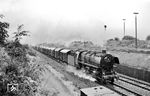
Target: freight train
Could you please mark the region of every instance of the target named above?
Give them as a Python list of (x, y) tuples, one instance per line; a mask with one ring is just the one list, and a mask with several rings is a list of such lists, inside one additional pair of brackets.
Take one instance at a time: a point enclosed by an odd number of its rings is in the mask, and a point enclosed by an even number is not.
[(72, 50), (64, 48), (53, 48), (41, 46), (37, 47), (34, 47), (36, 50), (58, 61), (64, 62), (65, 63), (69, 65), (71, 65), (77, 68), (78, 69), (84, 69), (90, 74), (97, 80), (104, 83), (108, 82), (113, 83), (115, 79), (119, 78), (118, 77), (118, 76), (114, 70), (114, 66), (117, 64), (119, 64), (119, 60), (118, 57), (112, 56), (111, 54), (107, 54), (106, 51), (98, 52), (94, 51), (82, 50), (83, 49)]

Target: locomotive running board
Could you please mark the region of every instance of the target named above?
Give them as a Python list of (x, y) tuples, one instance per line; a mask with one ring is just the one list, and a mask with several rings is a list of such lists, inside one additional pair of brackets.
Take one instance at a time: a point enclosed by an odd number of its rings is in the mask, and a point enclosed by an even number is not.
[(90, 64), (78, 61), (78, 63), (80, 63), (90, 66), (95, 68), (99, 68), (99, 67), (92, 65), (90, 65)]

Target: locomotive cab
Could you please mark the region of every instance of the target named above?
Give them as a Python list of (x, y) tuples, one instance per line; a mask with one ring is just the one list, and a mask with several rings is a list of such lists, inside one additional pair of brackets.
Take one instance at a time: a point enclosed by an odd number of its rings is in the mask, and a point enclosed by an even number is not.
[(120, 64), (118, 57), (114, 57), (114, 63), (116, 64)]

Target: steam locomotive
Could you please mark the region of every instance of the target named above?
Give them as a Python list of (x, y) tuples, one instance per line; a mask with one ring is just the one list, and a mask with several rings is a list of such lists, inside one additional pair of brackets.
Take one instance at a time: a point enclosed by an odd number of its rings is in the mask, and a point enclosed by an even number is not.
[(105, 50), (104, 50), (101, 52), (91, 51), (79, 49), (77, 50), (73, 50), (62, 48), (52, 48), (41, 46), (37, 47), (33, 47), (38, 51), (39, 51), (52, 58), (56, 60), (62, 61), (63, 62), (69, 65), (71, 65), (77, 68), (78, 69), (85, 69), (88, 73), (92, 74), (93, 77), (99, 81), (103, 82), (104, 83), (108, 82), (113, 83), (115, 79), (119, 78), (118, 77), (118, 76), (114, 70), (114, 66), (117, 64), (119, 64), (119, 60), (118, 57), (112, 56), (111, 54), (107, 54)]

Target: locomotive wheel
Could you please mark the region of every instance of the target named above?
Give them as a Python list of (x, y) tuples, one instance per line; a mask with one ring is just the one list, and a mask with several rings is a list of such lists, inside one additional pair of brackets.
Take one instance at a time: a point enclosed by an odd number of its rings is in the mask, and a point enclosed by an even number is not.
[(76, 67), (76, 69), (81, 69), (82, 68), (82, 64), (80, 62)]
[(102, 79), (102, 84), (106, 84), (106, 80), (104, 79)]
[(76, 66), (76, 69), (81, 69), (81, 66)]
[(112, 84), (114, 83), (114, 79), (113, 77), (110, 81), (111, 85)]
[(88, 70), (89, 74), (93, 74), (91, 73), (93, 72), (91, 68), (89, 68), (89, 72)]

